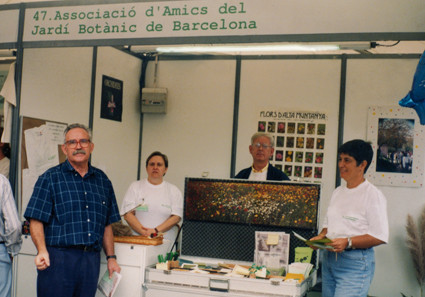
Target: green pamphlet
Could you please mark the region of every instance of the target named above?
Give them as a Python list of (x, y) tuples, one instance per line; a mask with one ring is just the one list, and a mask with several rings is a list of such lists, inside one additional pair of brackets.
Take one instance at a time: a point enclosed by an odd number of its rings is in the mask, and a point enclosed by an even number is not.
[(326, 237), (322, 239), (314, 240), (308, 240), (303, 237), (295, 232), (293, 230), (294, 235), (299, 239), (304, 242), (309, 246), (315, 247), (320, 249), (324, 249), (333, 250), (334, 248), (330, 246), (326, 245), (326, 243), (332, 242), (332, 240)]

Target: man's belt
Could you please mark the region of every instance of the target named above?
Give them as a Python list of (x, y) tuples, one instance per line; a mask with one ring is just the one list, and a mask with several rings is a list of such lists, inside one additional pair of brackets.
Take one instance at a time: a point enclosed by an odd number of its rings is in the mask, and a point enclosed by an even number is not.
[(82, 250), (86, 252), (100, 252), (99, 247), (95, 246), (76, 245), (73, 245), (68, 247), (72, 249)]
[(81, 250), (85, 252), (99, 252), (101, 249), (99, 247), (95, 246), (77, 245), (72, 245), (63, 247), (59, 246), (53, 246), (51, 247), (57, 248), (70, 249)]

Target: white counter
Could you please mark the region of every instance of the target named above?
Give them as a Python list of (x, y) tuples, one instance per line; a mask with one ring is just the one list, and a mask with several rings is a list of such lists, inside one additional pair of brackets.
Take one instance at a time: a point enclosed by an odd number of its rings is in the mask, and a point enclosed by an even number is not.
[[(165, 255), (169, 250), (170, 242), (165, 239), (162, 245), (155, 246), (121, 243), (115, 243), (115, 253), (117, 256), (117, 261), (121, 268), (121, 273), (122, 277), (118, 287), (113, 297), (141, 297), (143, 292), (142, 288), (145, 278), (145, 267), (157, 263), (157, 255), (161, 254)], [(100, 273), (100, 277), (102, 276), (107, 268), (105, 255), (102, 253)], [(96, 296), (97, 297), (104, 297), (98, 290)]]

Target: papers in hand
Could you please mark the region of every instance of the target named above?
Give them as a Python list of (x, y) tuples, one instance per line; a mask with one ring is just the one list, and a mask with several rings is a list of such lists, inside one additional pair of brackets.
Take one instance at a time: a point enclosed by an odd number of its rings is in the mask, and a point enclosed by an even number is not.
[(314, 240), (308, 240), (303, 237), (295, 232), (293, 230), (294, 235), (299, 239), (304, 242), (309, 246), (312, 246), (321, 249), (326, 249), (331, 250), (335, 249), (331, 246), (326, 245), (326, 243), (332, 242), (332, 240), (326, 237), (322, 239)]
[(108, 297), (112, 297), (119, 283), (122, 275), (114, 271), (112, 276), (113, 277), (109, 278), (109, 272), (107, 268), (104, 274), (100, 280), (97, 287), (100, 292), (105, 296)]
[(125, 212), (120, 216), (124, 216), (126, 214), (130, 212), (134, 212), (135, 211), (139, 208), (143, 206), (143, 204), (139, 204), (135, 206), (133, 205), (135, 204), (130, 204), (132, 205), (125, 205), (121, 211), (121, 212)]

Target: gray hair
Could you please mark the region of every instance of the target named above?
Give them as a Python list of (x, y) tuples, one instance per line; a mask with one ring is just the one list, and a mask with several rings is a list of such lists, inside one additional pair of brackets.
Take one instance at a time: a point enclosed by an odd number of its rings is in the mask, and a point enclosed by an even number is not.
[(274, 147), (274, 139), (270, 134), (262, 132), (258, 132), (254, 134), (253, 134), (251, 138), (251, 145), (255, 143), (254, 142), (257, 138), (262, 137), (267, 137), (270, 141), (271, 146)]
[(92, 134), (90, 128), (89, 128), (83, 124), (76, 123), (68, 125), (64, 131), (64, 144), (66, 141), (66, 135), (69, 131), (73, 129), (78, 128), (85, 130), (87, 132), (89, 136), (89, 139), (91, 142), (92, 138)]

